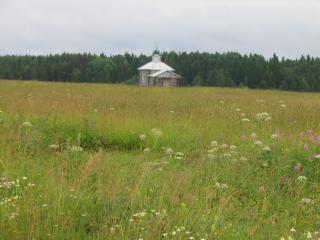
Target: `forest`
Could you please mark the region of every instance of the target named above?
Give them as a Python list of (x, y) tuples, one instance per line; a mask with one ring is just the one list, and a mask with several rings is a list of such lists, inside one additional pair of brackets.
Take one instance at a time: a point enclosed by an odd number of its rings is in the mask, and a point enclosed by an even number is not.
[[(181, 84), (183, 86), (208, 86), (231, 87), (246, 87), (256, 89), (274, 89), (317, 92), (320, 91), (320, 58), (316, 58), (308, 56), (302, 56), (296, 59), (279, 58), (275, 53), (270, 59), (258, 54), (248, 54), (243, 55), (234, 52), (222, 53), (194, 52), (172, 52), (162, 52), (162, 61), (175, 68), (176, 72), (183, 77)], [(114, 55), (108, 56), (104, 54), (99, 55), (87, 53), (78, 54), (70, 53), (65, 53), (61, 54), (56, 54), (33, 56), (28, 55), (20, 56), (16, 56), (10, 55), (0, 56), (0, 79), (55, 81), (62, 82), (84, 82), (138, 84), (138, 73), (137, 68), (151, 60), (151, 57), (142, 54), (138, 55), (126, 53), (122, 55)]]

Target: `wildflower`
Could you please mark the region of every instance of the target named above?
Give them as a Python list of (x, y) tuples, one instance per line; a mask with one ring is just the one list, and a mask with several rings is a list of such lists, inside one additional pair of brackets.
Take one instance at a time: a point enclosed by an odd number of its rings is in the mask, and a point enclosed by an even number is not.
[(44, 208), (48, 206), (47, 204), (43, 204), (42, 207)]
[(257, 145), (262, 145), (262, 142), (260, 141), (255, 141), (254, 144)]
[(211, 146), (215, 147), (218, 146), (218, 145), (217, 141), (211, 141)]
[(165, 154), (171, 157), (174, 152), (172, 148), (169, 147), (165, 149)]
[(295, 232), (297, 231), (293, 228), (291, 228), (290, 230), (291, 232)]
[(82, 152), (83, 150), (83, 148), (79, 146), (72, 146), (70, 150), (73, 152)]
[(263, 113), (258, 113), (256, 114), (256, 118), (259, 122), (261, 120), (267, 120), (265, 119), (270, 118), (269, 114), (266, 112), (261, 112)]
[(184, 157), (184, 153), (180, 152), (176, 152), (175, 155), (180, 157)]
[(235, 155), (239, 153), (236, 151), (230, 151), (231, 156), (232, 155)]
[(308, 232), (307, 234), (307, 238), (310, 239), (312, 238), (312, 236), (311, 232)]
[(320, 159), (320, 154), (316, 155), (315, 154), (314, 158), (319, 159)]
[(180, 152), (176, 152), (175, 154), (175, 158), (178, 160), (183, 160), (185, 156), (184, 153)]
[(236, 111), (239, 112), (242, 110), (239, 108), (237, 108)]
[(228, 148), (230, 146), (226, 144), (223, 144), (219, 146), (222, 148)]
[(312, 135), (308, 137), (308, 139), (310, 142), (314, 142), (315, 141), (315, 137)]
[(251, 121), (247, 118), (243, 118), (242, 121), (243, 122), (249, 122)]
[(269, 117), (265, 118), (265, 121), (269, 121), (272, 120), (272, 117), (268, 116)]
[(263, 118), (262, 114), (258, 113), (257, 115), (256, 113), (256, 119), (258, 120), (262, 120)]
[(147, 153), (151, 151), (150, 148), (145, 148), (143, 151), (143, 153)]
[(244, 162), (248, 160), (248, 159), (244, 157), (240, 157), (240, 159), (239, 160)]
[(295, 172), (300, 172), (302, 167), (300, 163), (297, 163), (294, 167)]
[(287, 182), (287, 176), (282, 176), (280, 177), (280, 181), (283, 185), (284, 184)]
[(245, 141), (247, 138), (245, 134), (242, 134), (240, 138), (241, 138), (242, 141)]
[(176, 236), (176, 231), (173, 231), (171, 234), (174, 236), (175, 234)]
[(230, 149), (233, 150), (237, 149), (237, 146), (233, 145), (232, 146), (231, 144)]
[(304, 150), (307, 151), (309, 150), (309, 146), (306, 144), (304, 144)]
[(146, 135), (145, 134), (141, 134), (140, 136), (140, 140), (143, 141), (146, 139)]
[(271, 151), (271, 148), (267, 146), (266, 145), (263, 149), (263, 151), (267, 152)]
[(170, 113), (174, 113), (173, 109), (172, 111), (171, 109)]
[(55, 144), (51, 144), (50, 146), (49, 144), (49, 148), (55, 150), (59, 148), (59, 145)]
[(22, 125), (23, 127), (30, 128), (33, 126), (30, 122), (24, 122)]
[(216, 182), (215, 185), (217, 188), (222, 189), (228, 189), (228, 185), (224, 183), (222, 183)]
[(23, 180), (27, 180), (27, 177), (23, 176), (22, 178)]
[(136, 217), (144, 217), (146, 214), (146, 212), (142, 211), (144, 212), (137, 213), (132, 216)]
[(163, 237), (167, 237), (168, 235), (168, 233), (163, 233), (162, 235)]
[(154, 129), (151, 129), (150, 134), (153, 136), (158, 138), (159, 137), (163, 135), (161, 134), (163, 134), (161, 130), (156, 128), (152, 128)]
[(252, 133), (250, 136), (251, 139), (254, 140), (258, 137), (257, 136), (256, 133)]
[(302, 198), (301, 201), (302, 203), (307, 204), (312, 204), (315, 202), (311, 199), (306, 198)]
[(279, 137), (280, 136), (276, 133), (271, 135), (271, 139), (278, 139)]
[(114, 111), (116, 109), (112, 107), (109, 108), (110, 111)]
[(286, 104), (281, 104), (280, 106), (284, 108), (286, 107)]
[(307, 181), (307, 177), (302, 175), (297, 177), (297, 181), (301, 182), (302, 183), (303, 183)]

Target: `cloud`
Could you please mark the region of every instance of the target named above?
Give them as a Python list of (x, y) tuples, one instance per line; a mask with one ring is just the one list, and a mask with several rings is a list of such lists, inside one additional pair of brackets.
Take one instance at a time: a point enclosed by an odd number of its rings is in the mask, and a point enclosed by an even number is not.
[(242, 53), (259, 53), (269, 56), (275, 52), (281, 56), (296, 57), (305, 54), (320, 56), (320, 48), (317, 44), (320, 40), (320, 33), (319, 29), (320, 19), (318, 12), (320, 5), (319, 1), (285, 0), (227, 0), (223, 1), (205, 0), (163, 0), (159, 1), (149, 0), (121, 0), (113, 1), (93, 0), (89, 1), (79, 0), (0, 0), (0, 29), (1, 35), (0, 54), (40, 54), (68, 52), (90, 52), (111, 54), (129, 52), (149, 54), (157, 43), (161, 50), (192, 51), (206, 51), (215, 52), (236, 51)]

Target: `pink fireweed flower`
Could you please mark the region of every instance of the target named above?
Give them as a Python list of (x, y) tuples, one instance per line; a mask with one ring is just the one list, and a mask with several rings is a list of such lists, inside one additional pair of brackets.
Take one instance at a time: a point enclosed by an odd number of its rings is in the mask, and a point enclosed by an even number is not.
[(280, 182), (281, 184), (285, 184), (287, 181), (287, 176), (281, 176), (280, 178)]
[(241, 138), (242, 142), (243, 141), (247, 140), (247, 138), (245, 134), (242, 134), (240, 138)]
[(312, 135), (311, 134), (308, 138), (308, 139), (310, 142), (314, 142), (315, 141), (315, 137)]
[(312, 130), (310, 129), (309, 128), (306, 132), (307, 135), (312, 135)]
[(301, 172), (302, 166), (300, 163), (296, 163), (294, 167), (294, 171), (298, 173), (299, 172)]

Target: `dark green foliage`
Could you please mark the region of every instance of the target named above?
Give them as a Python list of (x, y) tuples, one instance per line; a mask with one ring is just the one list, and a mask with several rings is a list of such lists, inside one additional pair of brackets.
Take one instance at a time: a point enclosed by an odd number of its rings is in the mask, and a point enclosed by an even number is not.
[[(320, 91), (320, 59), (308, 56), (293, 60), (282, 58), (281, 60), (274, 54), (269, 60), (258, 54), (242, 55), (231, 52), (222, 54), (218, 53), (194, 52), (189, 53), (163, 52), (162, 57), (163, 61), (175, 68), (177, 73), (183, 76), (181, 86), (198, 86), (243, 87), (269, 89), (278, 89), (300, 91)], [(98, 55), (88, 54), (70, 54), (64, 53), (60, 55), (34, 56), (0, 56), (0, 79), (42, 80), (49, 81), (57, 81), (118, 83), (137, 84), (137, 68), (142, 65), (150, 61), (150, 57), (143, 55), (138, 55), (129, 54), (109, 56), (102, 54)]]

